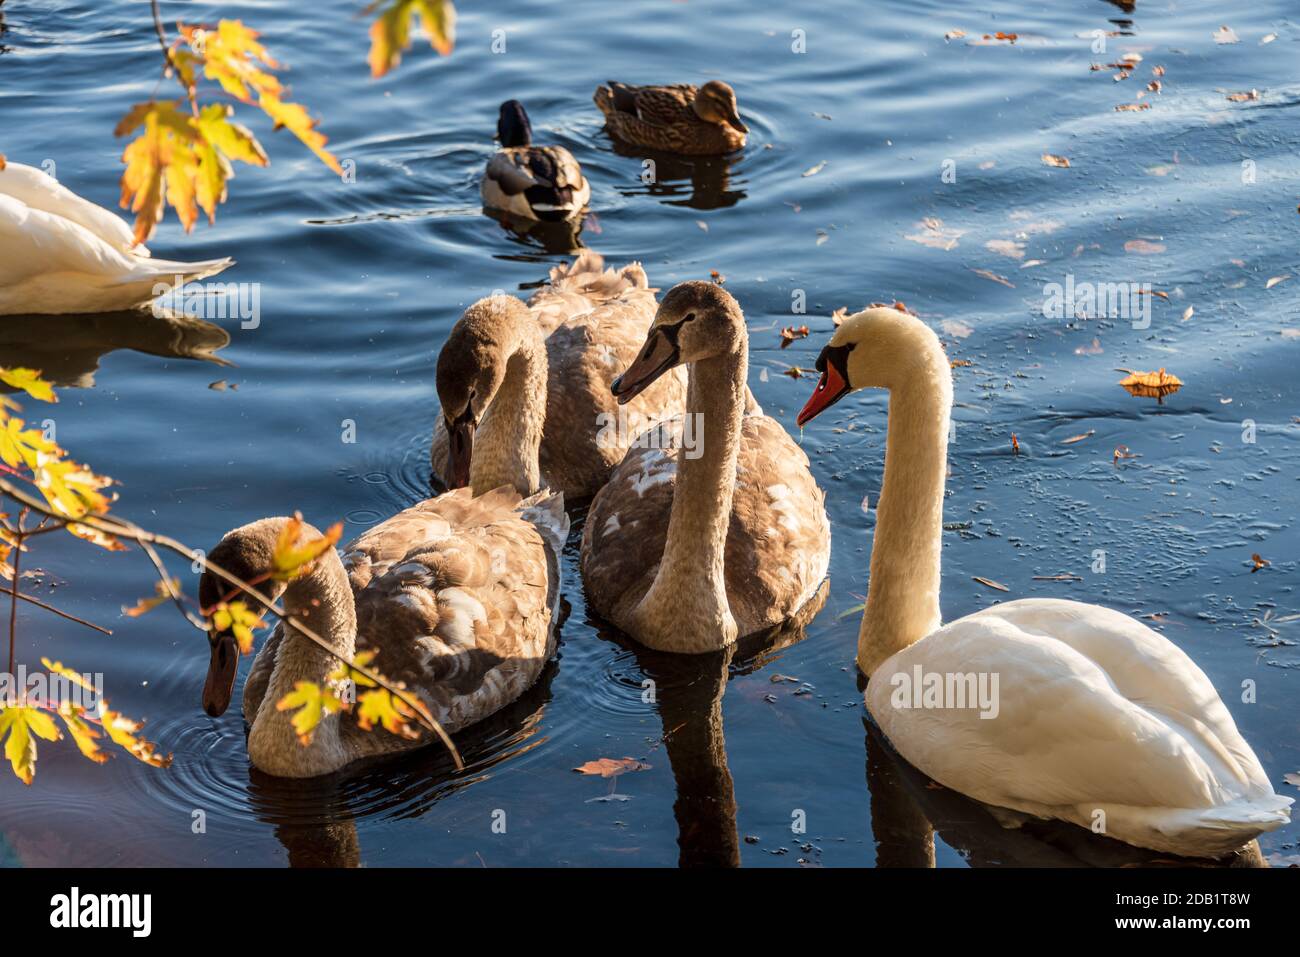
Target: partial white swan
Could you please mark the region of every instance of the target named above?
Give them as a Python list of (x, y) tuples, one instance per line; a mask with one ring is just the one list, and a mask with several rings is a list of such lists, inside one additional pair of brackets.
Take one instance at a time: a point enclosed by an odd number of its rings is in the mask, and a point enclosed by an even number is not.
[(816, 610), (829, 561), (830, 531), (822, 492), (811, 475), (807, 458), (778, 422), (758, 412), (746, 415), (747, 329), (737, 301), (715, 283), (695, 281), (678, 284), (664, 297), (639, 356), (611, 387), (623, 404), (682, 364), (689, 364), (686, 413), (641, 434), (590, 505), (584, 528), (580, 567), (592, 609), (644, 645), (663, 651), (699, 654), (727, 647), (738, 639)]
[(26, 165), (0, 160), (0, 315), (89, 313), (125, 310), (148, 302), (157, 297), (156, 284), (173, 284), (179, 275), (186, 283), (219, 273), (234, 262), (229, 258), (197, 262), (181, 262), (152, 259), (147, 248), (133, 244), (132, 232), (121, 218), (71, 192), (41, 170)]
[[(890, 742), (908, 761), (939, 783), (988, 804), (1043, 818), (1066, 820), (1134, 845), (1190, 856), (1220, 856), (1289, 821), (1291, 798), (1278, 795), (1206, 675), (1183, 651), (1157, 632), (1117, 611), (1073, 601), (1028, 598), (997, 605), (941, 626), (939, 599), (943, 499), (952, 386), (949, 362), (935, 334), (922, 322), (897, 310), (876, 308), (846, 318), (816, 361), (822, 378), (797, 420), (802, 425), (855, 388), (877, 387), (891, 390), (884, 476), (871, 555), (869, 590), (858, 645), (858, 666), (869, 677), (866, 706)], [(972, 691), (981, 678), (998, 680), (995, 718), (969, 701), (923, 696), (919, 708), (910, 685), (937, 681), (950, 690)]]

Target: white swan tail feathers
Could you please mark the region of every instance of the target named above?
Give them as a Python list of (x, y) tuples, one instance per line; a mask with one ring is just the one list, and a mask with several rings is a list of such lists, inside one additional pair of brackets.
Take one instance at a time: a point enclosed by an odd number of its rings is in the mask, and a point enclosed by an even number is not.
[(563, 493), (544, 490), (521, 501), (519, 506), (520, 516), (535, 526), (553, 550), (557, 556), (562, 552), (570, 531), (570, 520), (565, 510)]

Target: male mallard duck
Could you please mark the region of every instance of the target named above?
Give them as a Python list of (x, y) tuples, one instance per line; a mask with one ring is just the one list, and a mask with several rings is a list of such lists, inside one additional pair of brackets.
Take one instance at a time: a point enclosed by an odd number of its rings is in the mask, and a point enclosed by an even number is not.
[(234, 262), (228, 258), (197, 262), (181, 262), (153, 259), (145, 246), (135, 244), (131, 229), (116, 215), (78, 196), (38, 168), (8, 161), (0, 157), (0, 315), (94, 313), (127, 310), (158, 297), (157, 285), (194, 281), (219, 273)]
[(719, 155), (743, 148), (749, 128), (740, 120), (735, 91), (725, 82), (712, 80), (699, 87), (686, 84), (651, 86), (633, 86), (613, 81), (597, 88), (593, 100), (604, 115), (610, 132), (619, 139), (639, 146), (687, 155)]
[(577, 162), (566, 148), (559, 146), (533, 146), (530, 121), (522, 104), (516, 100), (508, 100), (501, 105), (498, 123), (498, 138), (502, 147), (489, 161), (482, 181), (481, 194), (485, 206), (507, 212), (526, 219), (549, 221), (567, 220), (581, 214), (590, 197), (590, 187)]

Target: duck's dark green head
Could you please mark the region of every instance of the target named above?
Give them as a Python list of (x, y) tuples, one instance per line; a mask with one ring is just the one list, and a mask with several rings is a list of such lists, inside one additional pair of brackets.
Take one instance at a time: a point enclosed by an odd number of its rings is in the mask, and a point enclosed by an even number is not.
[(498, 123), (498, 138), (503, 148), (530, 146), (532, 135), (530, 122), (524, 107), (520, 101), (511, 99), (501, 104)]

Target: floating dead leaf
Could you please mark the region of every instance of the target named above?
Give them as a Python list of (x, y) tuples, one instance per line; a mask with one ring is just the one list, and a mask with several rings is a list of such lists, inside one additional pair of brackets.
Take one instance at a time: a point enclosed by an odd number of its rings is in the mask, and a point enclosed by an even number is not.
[(1220, 44), (1234, 44), (1240, 42), (1239, 38), (1233, 29), (1228, 26), (1224, 25), (1215, 31), (1212, 35), (1214, 42)]
[(1046, 165), (1054, 167), (1067, 168), (1071, 165), (1069, 159), (1063, 156), (1047, 153), (1041, 155), (1041, 161)]
[(827, 242), (829, 238), (828, 233), (822, 229), (818, 229), (816, 232), (816, 236), (815, 245), (819, 246)]
[(1193, 316), (1195, 311), (1193, 306), (1188, 306), (1183, 313), (1181, 317), (1181, 321), (1189, 321)]
[(957, 359), (953, 360), (950, 360), (950, 367), (953, 368), (968, 367), (973, 365), (972, 361), (967, 359)]
[(941, 321), (940, 325), (944, 333), (955, 338), (964, 339), (973, 334), (974, 330), (971, 326), (959, 320), (946, 319)]
[(1289, 274), (1272, 277), (1268, 279), (1265, 286), (1266, 290), (1271, 288), (1291, 278)]
[(1234, 92), (1226, 95), (1226, 99), (1231, 102), (1241, 102), (1256, 101), (1260, 99), (1260, 94), (1255, 88), (1245, 92)]
[(1012, 455), (1020, 455), (1020, 445), (1016, 434), (1012, 432), (1011, 437)]
[(708, 223), (702, 220), (697, 220), (696, 224), (698, 228), (707, 233), (709, 232), (709, 227)]
[(944, 38), (947, 41), (963, 38), (966, 36), (966, 31), (959, 29), (955, 29), (945, 33)]
[(927, 246), (947, 251), (956, 247), (960, 236), (964, 234), (965, 230), (948, 227), (938, 217), (926, 217), (913, 226), (916, 232), (905, 235), (906, 239)]
[(988, 270), (973, 268), (972, 271), (977, 275), (1010, 288), (1015, 288), (1015, 285), (1006, 278)]
[(1133, 396), (1155, 398), (1162, 403), (1164, 397), (1177, 391), (1185, 384), (1176, 376), (1167, 372), (1163, 367), (1154, 372), (1132, 372), (1118, 383)]
[(1156, 255), (1166, 252), (1166, 247), (1163, 243), (1154, 242), (1139, 238), (1127, 241), (1123, 246), (1126, 252), (1142, 255)]
[(801, 177), (811, 177), (821, 172), (827, 166), (827, 161), (823, 160), (806, 170), (801, 175)]
[(985, 586), (999, 591), (1006, 592), (1011, 591), (1008, 587), (996, 581), (978, 576), (973, 576), (973, 580)]
[(1046, 260), (1033, 259), (1022, 263), (1019, 268), (1024, 269), (1046, 264)]
[(724, 285), (726, 281), (726, 277), (716, 270), (711, 270), (710, 272), (711, 280), (718, 285)]
[(1151, 104), (1145, 102), (1141, 103), (1133, 103), (1119, 104), (1114, 107), (1115, 111), (1124, 112), (1131, 112), (1142, 111), (1151, 109)]
[(1252, 574), (1262, 568), (1268, 567), (1271, 563), (1267, 560), (1261, 557), (1260, 553), (1254, 553), (1251, 555), (1252, 567), (1251, 572)]
[(796, 327), (792, 326), (781, 329), (781, 339), (780, 348), (785, 349), (793, 342), (805, 338), (809, 335), (809, 329), (807, 325)]
[(1147, 86), (1147, 90), (1158, 94), (1162, 92), (1162, 82), (1157, 79), (1152, 79)]
[(1136, 458), (1137, 456), (1129, 450), (1128, 445), (1121, 445), (1116, 447), (1113, 454), (1113, 463), (1117, 464), (1120, 460)]
[(1024, 243), (1001, 239), (995, 239), (985, 242), (985, 248), (996, 253), (1013, 259), (1020, 260), (1024, 258), (1025, 252)]
[(1263, 37), (1260, 41), (1260, 45), (1265, 45), (1271, 43), (1277, 39), (1277, 34), (1271, 33)]
[(800, 379), (806, 375), (814, 374), (810, 371), (797, 366), (790, 366), (786, 369), (782, 373), (796, 380)]
[(1033, 580), (1038, 581), (1057, 581), (1076, 582), (1083, 581), (1083, 577), (1070, 573), (1063, 573), (1050, 576), (1033, 576)]
[(1072, 436), (1062, 441), (1060, 444), (1065, 445), (1071, 445), (1085, 440), (1096, 434), (1095, 431), (1091, 429), (1084, 433)]
[(999, 31), (993, 34), (984, 34), (983, 39), (987, 41), (989, 40), (1010, 42), (1014, 44), (1018, 38), (1018, 34)]
[(1162, 65), (1157, 65), (1152, 68), (1152, 72), (1154, 76), (1159, 77), (1165, 75), (1165, 67)]
[(620, 759), (602, 758), (587, 762), (573, 770), (580, 773), (590, 775), (598, 775), (604, 778), (611, 778), (629, 772), (650, 769), (651, 765), (629, 757)]
[(1074, 354), (1079, 355), (1095, 355), (1102, 354), (1104, 351), (1098, 338), (1094, 337), (1092, 343), (1087, 346), (1080, 346), (1075, 348)]

